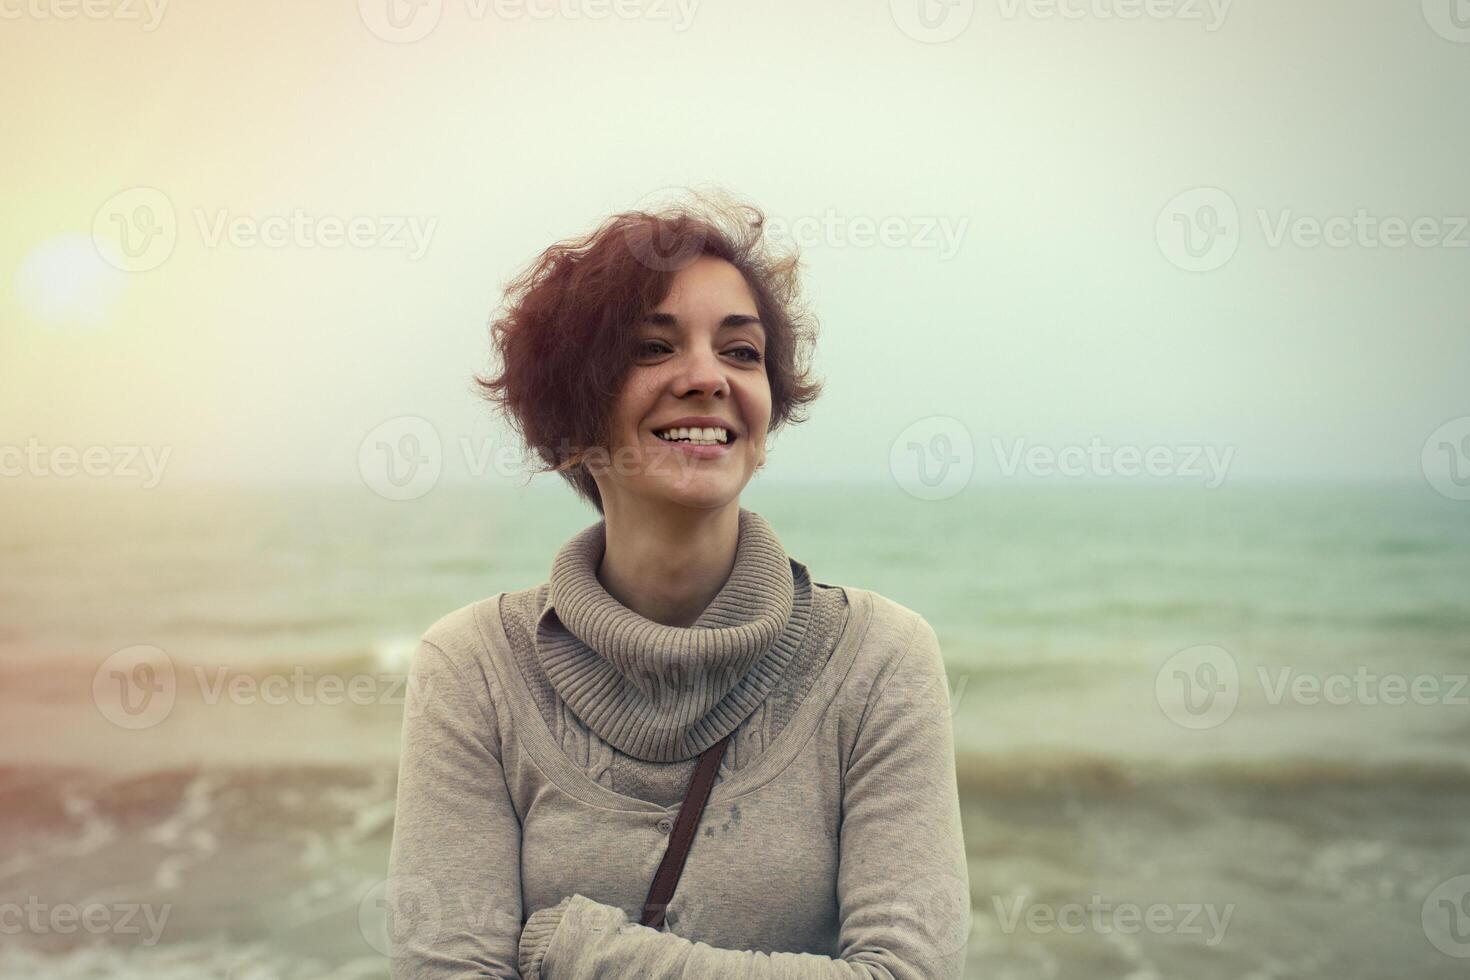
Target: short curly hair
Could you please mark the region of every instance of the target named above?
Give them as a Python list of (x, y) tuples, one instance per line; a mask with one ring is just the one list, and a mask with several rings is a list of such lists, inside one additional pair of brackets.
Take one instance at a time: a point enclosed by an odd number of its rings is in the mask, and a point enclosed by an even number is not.
[(704, 254), (723, 259), (738, 268), (751, 292), (766, 334), (766, 368), (772, 399), (770, 433), (788, 422), (804, 422), (803, 408), (818, 397), (823, 384), (811, 376), (809, 364), (818, 324), (801, 299), (796, 250), (774, 247), (765, 235), (766, 218), (760, 209), (717, 192), (701, 194), (652, 210), (616, 213), (587, 235), (553, 244), (506, 286), (504, 303), (491, 322), (492, 345), (502, 367), (498, 375), (474, 377), (478, 394), (496, 406), (540, 462), (535, 472), (557, 472), (602, 514), (602, 498), (585, 462), (592, 450), (606, 447), (610, 410), (635, 359), (638, 324), (667, 297), (677, 271)]

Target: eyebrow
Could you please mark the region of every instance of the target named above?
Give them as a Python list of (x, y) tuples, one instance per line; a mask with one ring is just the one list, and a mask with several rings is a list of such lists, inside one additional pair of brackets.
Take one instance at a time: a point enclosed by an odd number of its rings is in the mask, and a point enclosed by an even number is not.
[[(765, 327), (757, 317), (751, 315), (731, 313), (725, 316), (718, 325), (718, 329), (727, 329), (749, 325), (758, 326), (764, 334)], [(652, 325), (670, 327), (677, 326), (679, 322), (677, 316), (668, 313), (654, 312), (647, 314), (644, 318), (644, 322)]]

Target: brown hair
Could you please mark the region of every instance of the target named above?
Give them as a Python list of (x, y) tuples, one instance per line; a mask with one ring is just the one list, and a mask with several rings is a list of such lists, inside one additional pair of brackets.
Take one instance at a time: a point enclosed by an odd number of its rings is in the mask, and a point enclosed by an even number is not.
[(787, 422), (806, 421), (800, 410), (819, 395), (822, 383), (810, 377), (807, 361), (816, 336), (817, 322), (801, 301), (797, 253), (773, 248), (764, 236), (765, 216), (759, 209), (716, 192), (649, 211), (638, 210), (614, 214), (588, 235), (551, 245), (506, 286), (504, 306), (491, 321), (492, 345), (503, 369), (497, 376), (474, 378), (479, 394), (496, 406), (542, 463), (536, 472), (557, 472), (601, 513), (604, 505), (584, 460), (606, 443), (608, 414), (636, 355), (636, 332), (641, 319), (667, 297), (676, 271), (705, 254), (732, 263), (743, 275), (766, 333), (765, 364), (772, 397), (771, 432)]

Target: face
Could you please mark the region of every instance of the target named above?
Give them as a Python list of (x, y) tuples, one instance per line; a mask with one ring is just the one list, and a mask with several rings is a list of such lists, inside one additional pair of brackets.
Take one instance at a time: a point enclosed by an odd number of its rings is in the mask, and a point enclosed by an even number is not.
[[(766, 340), (754, 299), (739, 269), (725, 261), (705, 254), (676, 273), (668, 297), (637, 327), (636, 356), (610, 414), (608, 458), (588, 464), (603, 499), (605, 513), (643, 509), (650, 503), (667, 503), (705, 509), (722, 507), (737, 499), (757, 468), (765, 463), (765, 440), (771, 417), (771, 392), (765, 366)], [(659, 434), (674, 426), (694, 428), (725, 427), (727, 442), (710, 445), (664, 441)], [(703, 432), (685, 433), (703, 442)], [(711, 420), (680, 424), (688, 418)]]

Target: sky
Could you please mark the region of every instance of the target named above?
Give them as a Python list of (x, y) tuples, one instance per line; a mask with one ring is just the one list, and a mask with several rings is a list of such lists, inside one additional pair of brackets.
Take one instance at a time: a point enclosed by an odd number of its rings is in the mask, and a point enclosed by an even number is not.
[(166, 461), (166, 480), (354, 483), (377, 448), (436, 443), (442, 480), (522, 481), (517, 467), (486, 462), (515, 441), (470, 389), (471, 376), (490, 367), (487, 324), (506, 282), (547, 246), (678, 187), (718, 186), (765, 210), (777, 235), (801, 248), (806, 296), (821, 325), (813, 368), (827, 386), (805, 423), (777, 436), (763, 478), (775, 482), (909, 480), (907, 453), (957, 459), (978, 479), (1108, 478), (1154, 450), (1160, 477), (1210, 482), (1208, 459), (1229, 480), (1420, 480), (1459, 451), (1470, 474), (1470, 10), (1464, 1), (1032, 0), (775, 3), (684, 0), (463, 0), (216, 3), (176, 0), (0, 0), (4, 218), (0, 225), (0, 444), (8, 478), (45, 476), (58, 448)]

